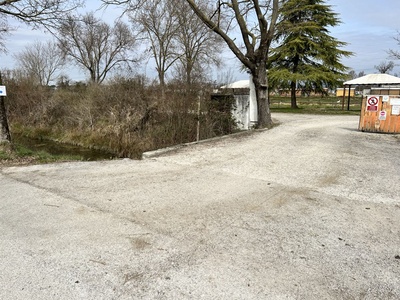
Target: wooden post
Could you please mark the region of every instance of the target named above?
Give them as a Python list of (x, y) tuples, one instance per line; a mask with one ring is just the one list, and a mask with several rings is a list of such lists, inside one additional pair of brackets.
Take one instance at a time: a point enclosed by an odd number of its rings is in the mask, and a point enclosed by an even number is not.
[[(5, 104), (4, 102), (5, 98), (4, 96), (0, 96), (0, 142), (11, 142), (11, 135), (9, 129), (6, 111)], [(0, 85), (2, 85), (2, 81), (1, 72), (0, 73)]]
[(197, 120), (197, 130), (196, 141), (199, 142), (200, 138), (200, 123), (201, 107), (201, 93), (198, 97), (198, 103)]
[(351, 89), (351, 85), (349, 85), (348, 92), (348, 96), (347, 111), (351, 110), (350, 109), (350, 97)]
[(345, 95), (346, 87), (344, 84), (343, 88), (342, 103), (342, 110), (344, 110)]

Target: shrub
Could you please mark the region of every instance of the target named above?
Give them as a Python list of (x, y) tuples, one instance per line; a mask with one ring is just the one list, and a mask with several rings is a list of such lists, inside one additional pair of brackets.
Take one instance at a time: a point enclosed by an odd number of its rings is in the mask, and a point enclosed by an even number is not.
[[(123, 157), (140, 158), (143, 152), (176, 144), (195, 141), (197, 137), (197, 126), (200, 119), (200, 137), (203, 139), (232, 132), (233, 127), (223, 110), (215, 108), (215, 103), (210, 102), (210, 86), (205, 85), (193, 86), (187, 86), (180, 84), (172, 84), (162, 88), (157, 85), (149, 85), (143, 77), (129, 78), (117, 78), (104, 85), (86, 85), (82, 84), (70, 86), (66, 85), (56, 89), (34, 85), (33, 81), (28, 78), (7, 73), (9, 119), (11, 126), (11, 131), (18, 131), (26, 135), (57, 140), (61, 142), (79, 144), (86, 147), (102, 148)], [(221, 123), (220, 117), (224, 114), (227, 119)], [(201, 110), (199, 114), (198, 107), (199, 100), (201, 104)]]

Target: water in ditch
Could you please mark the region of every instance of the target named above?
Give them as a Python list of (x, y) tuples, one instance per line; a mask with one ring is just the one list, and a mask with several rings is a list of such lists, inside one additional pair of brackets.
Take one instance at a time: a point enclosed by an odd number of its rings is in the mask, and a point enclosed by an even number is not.
[(52, 155), (61, 155), (76, 156), (80, 156), (82, 160), (91, 161), (102, 160), (106, 160), (116, 158), (115, 154), (105, 151), (97, 149), (92, 149), (74, 145), (55, 142), (55, 141), (31, 138), (16, 134), (12, 135), (12, 139), (14, 143), (22, 146), (32, 151), (43, 151), (48, 153)]

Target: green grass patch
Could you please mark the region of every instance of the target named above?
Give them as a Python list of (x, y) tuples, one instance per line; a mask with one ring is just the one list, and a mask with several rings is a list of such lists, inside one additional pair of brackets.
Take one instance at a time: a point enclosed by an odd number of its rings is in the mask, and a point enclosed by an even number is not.
[(271, 107), (271, 112), (287, 113), (306, 114), (316, 114), (337, 115), (359, 115), (361, 111), (357, 110), (348, 110), (350, 111), (344, 110), (345, 111), (332, 109), (320, 108), (316, 109), (316, 108), (301, 107), (297, 109), (293, 109), (289, 107)]
[(39, 164), (47, 163), (67, 161), (79, 161), (83, 160), (83, 157), (78, 155), (54, 155), (42, 150), (36, 151), (29, 149), (19, 144), (14, 144), (7, 149), (4, 147), (0, 147), (0, 165), (19, 165), (41, 163)]
[(344, 107), (342, 101), (343, 99), (339, 97), (317, 97), (313, 96), (307, 97), (298, 97), (297, 100), (298, 109), (291, 108), (291, 101), (290, 97), (282, 97), (274, 96), (270, 98), (271, 103), (270, 107), (272, 112), (290, 113), (307, 114), (333, 114), (356, 115), (360, 114), (362, 97), (354, 97), (350, 99), (350, 108), (351, 109), (347, 110), (347, 97), (345, 100)]
[(4, 151), (2, 150), (0, 150), (0, 160), (6, 160), (10, 158), (10, 155)]

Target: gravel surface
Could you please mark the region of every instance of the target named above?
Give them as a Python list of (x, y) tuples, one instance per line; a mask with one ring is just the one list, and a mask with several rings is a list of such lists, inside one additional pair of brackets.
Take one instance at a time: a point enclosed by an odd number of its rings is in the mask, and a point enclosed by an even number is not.
[(0, 282), (0, 299), (274, 299), (400, 299), (400, 138), (394, 135), (357, 132), (358, 116), (328, 116), (273, 114), (280, 125), (272, 129), (194, 144), (141, 161), (125, 160), (98, 162), (81, 162), (0, 168)]

